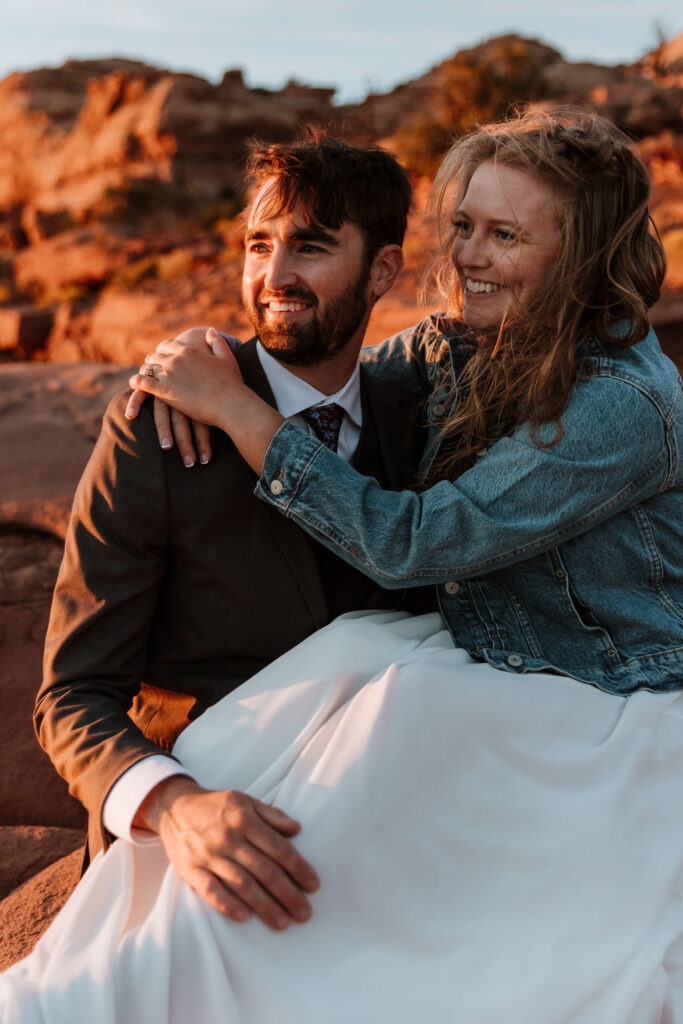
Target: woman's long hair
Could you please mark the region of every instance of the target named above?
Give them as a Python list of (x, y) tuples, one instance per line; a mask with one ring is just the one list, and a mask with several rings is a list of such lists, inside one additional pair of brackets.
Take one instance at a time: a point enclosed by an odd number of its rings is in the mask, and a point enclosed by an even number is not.
[[(646, 168), (630, 149), (628, 139), (611, 124), (594, 114), (567, 109), (550, 114), (531, 111), (478, 129), (457, 141), (446, 155), (435, 180), (436, 211), (441, 247), (432, 269), (447, 301), (448, 316), (460, 316), (463, 294), (449, 253), (457, 230), (451, 217), (462, 201), (474, 172), (486, 160), (521, 170), (553, 188), (560, 242), (558, 256), (540, 294), (524, 305), (511, 287), (511, 305), (504, 321), (491, 333), (477, 333), (473, 353), (455, 384), (445, 377), (457, 391), (457, 405), (440, 433), (440, 450), (425, 483), (454, 478), (471, 466), (480, 450), (522, 423), (529, 423), (537, 440), (541, 424), (556, 423), (553, 445), (562, 437), (562, 416), (581, 370), (575, 349), (590, 334), (624, 347), (642, 340), (648, 332), (647, 309), (658, 299), (665, 270), (665, 253), (648, 213), (650, 183)], [(626, 321), (626, 331), (615, 338), (613, 329), (618, 321)]]

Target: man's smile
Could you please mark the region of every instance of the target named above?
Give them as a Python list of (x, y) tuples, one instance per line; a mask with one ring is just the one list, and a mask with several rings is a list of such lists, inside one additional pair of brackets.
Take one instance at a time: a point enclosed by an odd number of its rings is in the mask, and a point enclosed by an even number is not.
[(265, 304), (272, 312), (299, 312), (308, 308), (308, 304), (291, 302), (282, 302), (272, 301)]
[(262, 312), (262, 316), (268, 320), (282, 323), (291, 321), (295, 321), (314, 306), (316, 302), (302, 296), (270, 297), (266, 296), (258, 300), (258, 307)]

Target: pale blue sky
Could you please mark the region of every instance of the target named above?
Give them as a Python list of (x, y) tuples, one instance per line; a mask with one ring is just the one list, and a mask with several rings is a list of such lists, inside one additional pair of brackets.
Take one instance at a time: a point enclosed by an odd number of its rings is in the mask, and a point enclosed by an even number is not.
[(606, 63), (631, 62), (656, 43), (655, 21), (670, 36), (683, 31), (679, 0), (577, 0), (557, 6), (550, 0), (422, 0), (418, 3), (393, 0), (255, 0), (103, 0), (0, 0), (0, 78), (11, 71), (63, 63), (64, 59), (121, 55), (174, 69), (195, 71), (215, 82), (227, 68), (241, 67), (250, 86), (280, 87), (290, 77), (315, 85), (336, 86), (339, 100), (360, 100), (370, 89), (383, 90), (418, 75), (461, 48), (509, 31), (536, 37), (556, 47), (572, 60), (591, 59)]

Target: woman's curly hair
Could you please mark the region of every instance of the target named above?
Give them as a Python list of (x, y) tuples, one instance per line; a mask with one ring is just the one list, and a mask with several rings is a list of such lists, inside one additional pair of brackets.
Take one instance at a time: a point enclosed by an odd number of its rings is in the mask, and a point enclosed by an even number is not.
[[(552, 113), (530, 111), (478, 129), (456, 141), (445, 157), (435, 180), (434, 192), (441, 247), (431, 269), (447, 301), (448, 317), (458, 317), (462, 309), (462, 291), (449, 253), (456, 233), (451, 214), (461, 204), (475, 169), (485, 161), (522, 170), (554, 191), (560, 250), (541, 292), (524, 305), (512, 286), (511, 303), (504, 322), (491, 333), (478, 333), (474, 352), (457, 380), (457, 404), (440, 437), (440, 451), (426, 482), (455, 477), (471, 466), (480, 450), (524, 422), (531, 424), (535, 436), (543, 423), (557, 424), (553, 445), (562, 437), (562, 415), (582, 369), (575, 350), (590, 334), (624, 347), (642, 340), (648, 331), (647, 309), (658, 299), (666, 267), (663, 246), (649, 215), (650, 182), (646, 168), (630, 148), (629, 140), (614, 126), (596, 114), (566, 108)], [(615, 337), (614, 328), (619, 321), (625, 325)]]

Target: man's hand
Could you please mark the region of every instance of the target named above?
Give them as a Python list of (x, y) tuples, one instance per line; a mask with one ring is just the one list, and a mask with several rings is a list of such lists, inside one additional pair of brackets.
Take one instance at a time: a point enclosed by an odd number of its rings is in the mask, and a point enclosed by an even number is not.
[(319, 886), (318, 876), (287, 839), (299, 833), (300, 825), (282, 811), (240, 792), (205, 790), (187, 776), (172, 776), (155, 788), (140, 807), (134, 825), (158, 833), (170, 860), (180, 877), (217, 910), (236, 921), (245, 921), (254, 913), (273, 930), (284, 930), (292, 921), (306, 922), (313, 912), (305, 893), (315, 892)]

